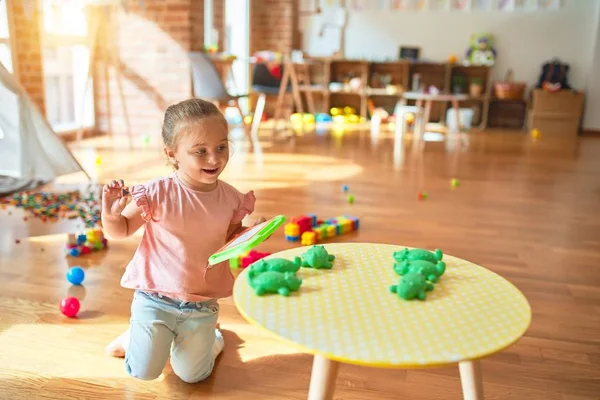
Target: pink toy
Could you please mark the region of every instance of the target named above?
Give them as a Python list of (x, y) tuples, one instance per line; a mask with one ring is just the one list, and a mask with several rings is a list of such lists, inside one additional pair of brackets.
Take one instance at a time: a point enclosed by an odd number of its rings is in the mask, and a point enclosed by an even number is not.
[(242, 268), (246, 268), (247, 267), (253, 263), (261, 259), (270, 255), (272, 254), (267, 252), (263, 253), (253, 250), (251, 250), (248, 254), (241, 259)]

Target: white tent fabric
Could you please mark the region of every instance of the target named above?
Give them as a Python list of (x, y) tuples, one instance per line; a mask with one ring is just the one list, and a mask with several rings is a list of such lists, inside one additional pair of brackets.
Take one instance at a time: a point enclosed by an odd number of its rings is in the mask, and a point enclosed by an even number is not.
[[(0, 176), (4, 176), (0, 186), (0, 193), (19, 189), (29, 185), (33, 185), (51, 181), (59, 176), (82, 171), (81, 166), (52, 129), (40, 111), (14, 77), (13, 77), (0, 62)], [(7, 182), (13, 188), (6, 188)]]

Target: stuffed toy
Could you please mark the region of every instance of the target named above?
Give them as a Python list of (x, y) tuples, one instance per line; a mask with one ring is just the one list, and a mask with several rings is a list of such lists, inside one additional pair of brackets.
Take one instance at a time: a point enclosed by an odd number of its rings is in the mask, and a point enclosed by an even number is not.
[(471, 43), (469, 48), (466, 53), (466, 65), (483, 65), (490, 66), (494, 65), (496, 56), (496, 51), (493, 45), (493, 36), (487, 33), (471, 34)]
[(538, 83), (537, 88), (543, 89), (552, 92), (571, 88), (568, 82), (567, 75), (570, 68), (568, 64), (563, 63), (556, 58), (546, 63), (542, 66), (542, 71)]

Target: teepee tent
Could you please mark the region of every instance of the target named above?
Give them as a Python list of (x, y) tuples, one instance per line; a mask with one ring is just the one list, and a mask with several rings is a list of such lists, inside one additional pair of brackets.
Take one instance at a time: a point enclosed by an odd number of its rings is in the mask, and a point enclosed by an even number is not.
[(0, 62), (0, 194), (33, 187), (51, 181), (59, 176), (77, 172), (85, 172), (71, 153), (63, 144), (34, 103), (17, 81)]

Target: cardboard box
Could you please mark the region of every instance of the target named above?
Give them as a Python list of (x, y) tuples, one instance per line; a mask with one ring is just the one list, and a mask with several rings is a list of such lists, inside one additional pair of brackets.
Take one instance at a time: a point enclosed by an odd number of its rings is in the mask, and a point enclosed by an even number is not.
[(555, 114), (581, 118), (584, 107), (584, 98), (583, 93), (570, 90), (563, 90), (556, 92), (550, 92), (539, 89), (534, 89), (532, 103), (531, 111), (540, 114)]
[(554, 114), (530, 112), (528, 116), (527, 126), (529, 132), (534, 129), (538, 129), (542, 136), (551, 136), (574, 137), (579, 134), (581, 120), (580, 116), (566, 116), (563, 114)]

